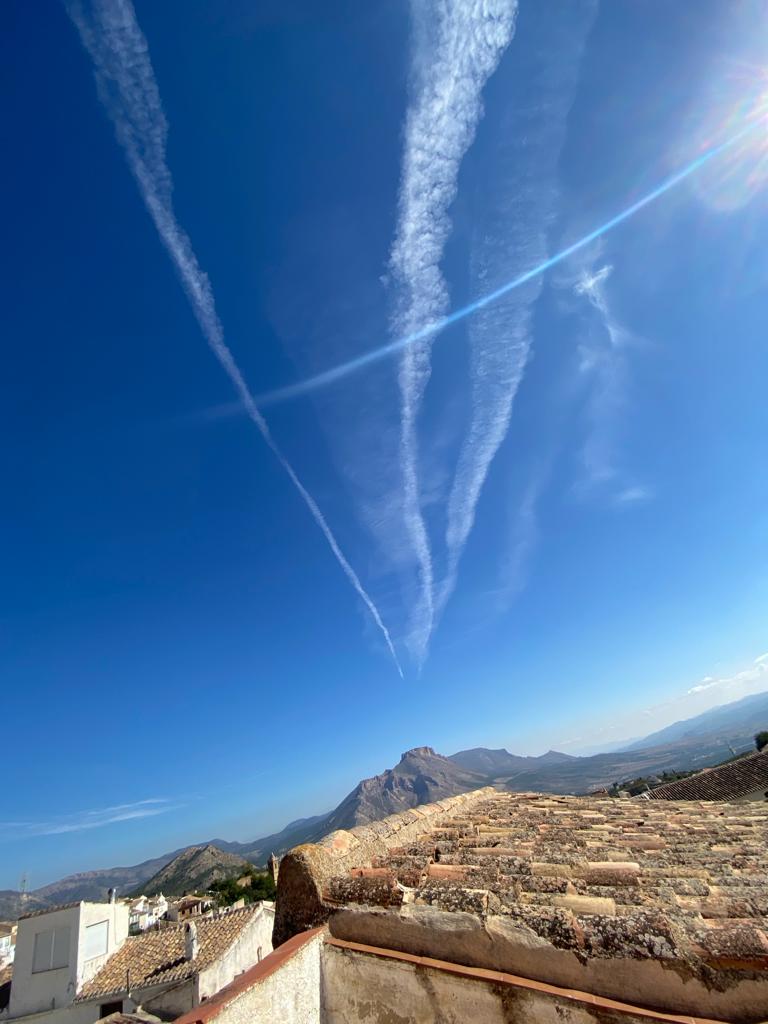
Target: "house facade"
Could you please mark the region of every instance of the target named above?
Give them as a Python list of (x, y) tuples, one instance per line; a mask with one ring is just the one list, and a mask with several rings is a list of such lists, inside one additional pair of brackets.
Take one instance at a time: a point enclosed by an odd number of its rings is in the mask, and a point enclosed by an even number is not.
[(129, 908), (124, 904), (113, 901), (109, 903), (78, 902), (50, 911), (30, 914), (19, 921), (8, 1017), (13, 1019), (36, 1014), (48, 1014), (72, 1005), (77, 993), (124, 943), (128, 935)]
[(271, 952), (274, 908), (272, 903), (256, 904), (230, 914), (175, 924), (129, 936), (129, 904), (112, 902), (108, 904), (79, 903), (22, 918), (19, 925), (19, 940), (8, 1009), (0, 1015), (0, 1022), (25, 1020), (39, 1024), (92, 1024), (114, 1013), (132, 1013), (140, 1008), (167, 1020), (193, 1009)]

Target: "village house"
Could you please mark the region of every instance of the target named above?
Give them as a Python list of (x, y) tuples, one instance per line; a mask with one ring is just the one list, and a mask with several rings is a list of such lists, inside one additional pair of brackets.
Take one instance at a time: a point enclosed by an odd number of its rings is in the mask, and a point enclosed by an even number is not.
[(17, 926), (12, 923), (0, 922), (0, 967), (4, 967), (14, 962), (15, 950), (17, 930)]
[(171, 903), (167, 910), (168, 921), (183, 921), (189, 918), (198, 917), (211, 911), (214, 904), (213, 898), (205, 895), (189, 894)]
[(756, 1024), (768, 1020), (768, 806), (762, 804), (620, 800), (503, 792), (487, 789), (426, 805), (294, 849), (280, 861), (274, 952), (206, 1002), (179, 1018), (175, 1024), (390, 1024), (394, 1022), (498, 1024)]
[(270, 952), (275, 905), (262, 902), (220, 917), (213, 916), (129, 935), (129, 905), (113, 900), (109, 903), (80, 902), (22, 917), (19, 923), (17, 951), (7, 1010), (0, 1015), (0, 1020), (16, 1021), (34, 1017), (35, 1024), (91, 1024), (113, 1013), (131, 1014), (138, 1010), (168, 1020), (196, 1007)]
[(169, 909), (169, 900), (161, 893), (152, 897), (141, 896), (129, 901), (129, 933), (134, 934), (152, 927), (165, 918)]

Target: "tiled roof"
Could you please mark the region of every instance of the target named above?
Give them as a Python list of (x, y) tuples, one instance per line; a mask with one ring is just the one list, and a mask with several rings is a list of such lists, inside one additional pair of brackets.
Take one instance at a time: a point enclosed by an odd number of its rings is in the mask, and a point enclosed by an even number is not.
[(644, 794), (648, 800), (735, 800), (758, 791), (768, 792), (768, 749), (715, 767), (706, 769), (689, 777), (661, 785)]
[(135, 990), (165, 983), (182, 981), (192, 977), (218, 960), (239, 937), (245, 927), (262, 909), (258, 904), (215, 918), (199, 918), (196, 923), (199, 951), (194, 961), (185, 960), (185, 923), (128, 938), (122, 946), (81, 990), (75, 1001), (86, 1001), (126, 990), (126, 980), (130, 971), (130, 989)]
[[(502, 919), (558, 949), (571, 950), (581, 961), (618, 956), (699, 965), (701, 969), (768, 969), (768, 805), (754, 804), (646, 802), (486, 791), (480, 800), (451, 815), (434, 814), (426, 829), (400, 846), (396, 835), (387, 838), (388, 821), (329, 836), (321, 846), (296, 848), (281, 863), (277, 906), (278, 918), (301, 874), (293, 864), (305, 863), (318, 879), (322, 902), (334, 925), (340, 908), (370, 908), (382, 928), (382, 910), (394, 921), (412, 907)], [(322, 918), (316, 910), (309, 926)]]

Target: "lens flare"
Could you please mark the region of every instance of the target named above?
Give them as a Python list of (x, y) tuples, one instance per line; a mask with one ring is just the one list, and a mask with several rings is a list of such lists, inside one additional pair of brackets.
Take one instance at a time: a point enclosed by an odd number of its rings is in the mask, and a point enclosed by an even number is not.
[(341, 364), (301, 381), (264, 393), (256, 398), (257, 405), (264, 407), (308, 394), (348, 377), (379, 361), (394, 355), (417, 342), (432, 336), (497, 301), (509, 293), (561, 263), (631, 218), (675, 187), (706, 167), (714, 166), (716, 158), (727, 154), (736, 162), (743, 150), (754, 146), (756, 137), (760, 135), (758, 145), (765, 146), (765, 123), (768, 116), (768, 109), (752, 109), (746, 125), (722, 142), (711, 145), (679, 171), (668, 177), (652, 190), (595, 229), (541, 263), (489, 293), (415, 332), (390, 342)]
[[(732, 212), (750, 203), (768, 184), (768, 132), (751, 132), (740, 137), (723, 158), (711, 164), (695, 179), (694, 188), (697, 197), (712, 208), (722, 212)], [(736, 125), (755, 124), (765, 121), (768, 114), (768, 71), (743, 64), (725, 77), (707, 107), (707, 122), (718, 124), (721, 135), (730, 135)]]

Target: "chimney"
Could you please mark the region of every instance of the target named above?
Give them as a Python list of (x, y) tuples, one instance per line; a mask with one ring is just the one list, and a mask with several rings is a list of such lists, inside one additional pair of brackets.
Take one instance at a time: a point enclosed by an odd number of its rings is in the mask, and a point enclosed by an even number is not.
[(116, 903), (117, 891), (115, 888), (109, 888), (108, 893), (108, 901), (111, 905)]
[(199, 945), (196, 926), (194, 922), (187, 922), (185, 925), (185, 959), (188, 961), (194, 961), (198, 955)]

